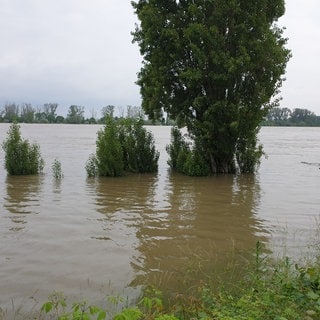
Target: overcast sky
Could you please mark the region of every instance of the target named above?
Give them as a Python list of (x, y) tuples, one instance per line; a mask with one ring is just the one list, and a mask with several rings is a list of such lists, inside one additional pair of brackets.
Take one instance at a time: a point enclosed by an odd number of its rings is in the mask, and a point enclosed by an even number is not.
[[(65, 114), (71, 104), (83, 105), (88, 113), (94, 109), (99, 114), (101, 107), (110, 104), (117, 106), (140, 105), (141, 101), (138, 86), (134, 84), (141, 65), (141, 59), (137, 45), (132, 43), (130, 32), (134, 29), (135, 17), (129, 0), (0, 0), (0, 105), (7, 102), (30, 103), (35, 106), (50, 102), (59, 103), (58, 114)], [(320, 115), (320, 60), (320, 9), (319, 0), (287, 0), (287, 14), (280, 20), (280, 24), (288, 27), (285, 34), (289, 39), (288, 46), (292, 51), (293, 56), (287, 67), (287, 79), (282, 88), (282, 107), (297, 108), (306, 108)]]

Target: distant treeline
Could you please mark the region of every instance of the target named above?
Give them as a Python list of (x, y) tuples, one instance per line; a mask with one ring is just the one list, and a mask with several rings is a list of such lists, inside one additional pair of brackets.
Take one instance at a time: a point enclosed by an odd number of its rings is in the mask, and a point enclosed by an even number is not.
[[(148, 120), (140, 107), (129, 105), (125, 107), (118, 107), (111, 105), (104, 106), (99, 110), (100, 116), (97, 116), (97, 113), (95, 109), (90, 110), (90, 117), (85, 117), (85, 107), (77, 105), (71, 105), (68, 110), (67, 116), (65, 118), (57, 113), (58, 105), (57, 103), (47, 103), (41, 106), (35, 107), (28, 103), (24, 103), (20, 105), (13, 103), (7, 103), (0, 108), (0, 122), (5, 123), (11, 123), (15, 122), (22, 123), (56, 123), (79, 124), (104, 124), (105, 120), (108, 115), (115, 119), (126, 118), (131, 118), (135, 119), (140, 118), (144, 119), (145, 124), (151, 124)], [(155, 124), (167, 124), (165, 118), (161, 121)]]
[[(85, 117), (85, 107), (77, 105), (71, 105), (68, 110), (66, 117), (62, 116), (57, 113), (58, 103), (47, 103), (41, 106), (35, 107), (28, 103), (24, 103), (20, 105), (13, 103), (7, 103), (0, 108), (0, 123), (10, 123), (14, 122), (23, 123), (56, 123), (79, 124), (105, 124), (105, 120), (108, 115), (115, 119), (128, 118), (134, 118), (132, 119), (142, 118), (145, 124), (170, 125), (174, 125), (173, 121), (164, 118), (155, 123), (148, 120), (141, 107), (129, 105), (125, 107), (110, 105), (103, 107), (99, 110), (100, 116), (97, 116), (98, 112), (94, 109), (90, 109), (90, 117)], [(288, 108), (272, 108), (262, 123), (263, 126), (320, 126), (320, 117), (308, 109), (298, 108), (291, 110)]]
[(272, 108), (269, 112), (262, 124), (262, 125), (267, 126), (320, 126), (320, 117), (311, 111), (307, 109), (298, 108), (291, 110), (288, 108)]

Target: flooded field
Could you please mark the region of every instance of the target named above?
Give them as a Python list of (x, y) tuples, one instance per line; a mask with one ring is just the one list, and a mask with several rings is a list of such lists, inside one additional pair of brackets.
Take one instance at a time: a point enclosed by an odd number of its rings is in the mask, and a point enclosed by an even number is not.
[[(202, 178), (193, 178), (171, 173), (168, 169), (165, 147), (170, 141), (170, 127), (146, 127), (154, 134), (157, 148), (161, 153), (158, 173), (117, 178), (87, 179), (84, 165), (90, 154), (95, 151), (96, 134), (101, 126), (91, 125), (25, 125), (21, 126), (22, 136), (40, 145), (42, 155), (46, 163), (44, 175), (8, 177), (3, 167), (3, 150), (0, 154), (0, 307), (9, 309), (12, 303), (30, 305), (45, 298), (54, 291), (62, 291), (72, 300), (86, 299), (98, 303), (110, 294), (119, 294), (135, 298), (143, 284), (151, 284), (174, 291), (183, 290), (192, 284), (204, 279), (208, 272), (223, 273), (230, 262), (237, 257), (239, 263), (253, 250), (257, 240), (261, 240), (276, 254), (287, 254), (297, 257), (302, 253), (312, 252), (311, 248), (318, 243), (320, 204), (320, 128), (262, 128), (260, 138), (267, 156), (263, 161), (256, 175), (231, 176), (225, 175)], [(54, 159), (61, 161), (64, 177), (60, 182), (53, 179), (51, 168)], [(0, 142), (5, 139), (9, 125), (0, 123)]]

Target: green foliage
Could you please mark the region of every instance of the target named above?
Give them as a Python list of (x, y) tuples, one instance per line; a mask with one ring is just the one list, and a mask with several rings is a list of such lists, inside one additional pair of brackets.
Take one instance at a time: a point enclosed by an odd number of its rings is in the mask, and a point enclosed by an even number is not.
[(62, 170), (61, 163), (59, 160), (55, 159), (52, 165), (52, 169), (53, 177), (58, 180), (63, 178), (63, 174)]
[(91, 319), (102, 320), (106, 319), (107, 314), (106, 311), (96, 306), (90, 305), (85, 301), (74, 303), (73, 304), (70, 310), (67, 311), (67, 306), (66, 299), (62, 293), (55, 292), (50, 296), (48, 301), (43, 304), (41, 308), (42, 313), (47, 314), (52, 314), (55, 319), (62, 320), (89, 320)]
[(209, 284), (199, 287), (199, 293), (197, 297), (184, 294), (177, 295), (174, 300), (172, 308), (179, 319), (205, 319), (228, 320), (254, 320), (258, 319), (273, 320), (320, 319), (320, 268), (317, 260), (313, 265), (301, 267), (291, 264), (289, 259), (287, 258), (277, 263), (272, 262), (270, 258), (263, 253), (261, 243), (258, 242), (255, 258), (250, 267), (247, 271), (243, 280), (237, 286), (237, 290), (230, 292), (222, 288), (212, 288)]
[(131, 118), (120, 120), (120, 140), (122, 143), (122, 147), (124, 158), (124, 164), (125, 170), (129, 172), (140, 173), (145, 173), (156, 172), (158, 168), (158, 162), (159, 154), (155, 148), (155, 142), (153, 137), (151, 133), (146, 130), (143, 126), (142, 120)]
[[(259, 319), (270, 320), (293, 320), (304, 319), (313, 320), (320, 319), (320, 265), (318, 259), (312, 264), (304, 266), (294, 264), (287, 258), (275, 263), (263, 252), (262, 244), (258, 242), (256, 248), (256, 252), (242, 282), (237, 283), (237, 290), (228, 291), (223, 288), (210, 287), (210, 278), (206, 284), (200, 286), (197, 293), (190, 295), (186, 293), (177, 294), (168, 301), (165, 305), (162, 293), (154, 288), (146, 288), (140, 301), (134, 306), (125, 308), (114, 315), (107, 309), (92, 306), (86, 302), (73, 303), (71, 308), (67, 306), (65, 297), (60, 293), (55, 293), (49, 297), (49, 301), (44, 303), (41, 309), (43, 314), (52, 315), (54, 319), (66, 320), (85, 319), (106, 319), (123, 320), (137, 320), (141, 319), (158, 320), (189, 320), (194, 319), (207, 320), (211, 319), (220, 320), (255, 320)], [(110, 297), (108, 300), (117, 305), (120, 297)]]
[(143, 313), (137, 308), (129, 308), (125, 309), (120, 313), (116, 315), (113, 319), (114, 320), (137, 320), (142, 319)]
[(169, 159), (168, 163), (171, 168), (172, 169), (190, 176), (206, 176), (210, 174), (210, 169), (207, 162), (203, 159), (203, 151), (202, 153), (199, 146), (196, 142), (194, 147), (191, 147), (190, 145), (182, 135), (180, 130), (176, 127), (173, 127), (171, 131), (171, 144), (166, 147), (166, 149), (169, 155)]
[(22, 139), (20, 131), (20, 126), (16, 123), (12, 123), (7, 134), (7, 139), (3, 142), (2, 146), (5, 153), (5, 167), (9, 175), (20, 175), (39, 174), (43, 169), (44, 165), (44, 161), (42, 157), (41, 158), (40, 147), (36, 144), (30, 144), (28, 140)]
[(153, 287), (148, 287), (144, 290), (144, 294), (142, 299), (138, 302), (139, 307), (143, 310), (144, 314), (148, 315), (150, 317), (161, 314), (163, 310), (162, 292), (158, 290)]
[(257, 143), (257, 139), (258, 129), (250, 134), (248, 134), (244, 137), (239, 137), (235, 154), (238, 165), (242, 173), (252, 173), (257, 168), (260, 163), (261, 156), (264, 154), (262, 145)]
[(97, 159), (95, 154), (91, 154), (88, 159), (85, 165), (85, 167), (87, 174), (88, 177), (94, 177), (98, 175), (98, 170)]
[[(217, 0), (213, 1), (202, 0), (184, 1), (149, 1), (142, 0), (131, 2), (140, 22), (133, 34), (135, 42), (139, 44), (144, 63), (138, 77), (142, 98), (142, 107), (151, 119), (162, 119), (164, 111), (180, 127), (185, 126), (198, 148), (199, 154), (210, 169), (210, 173), (235, 173), (237, 167), (240, 172), (253, 172), (261, 154), (256, 138), (260, 124), (270, 107), (278, 102), (272, 100), (277, 94), (282, 84), (283, 76), (290, 53), (285, 47), (287, 41), (282, 36), (283, 30), (276, 25), (277, 20), (284, 14), (284, 0), (271, 0), (254, 2)], [(189, 168), (196, 160), (191, 157)]]
[(55, 315), (56, 319), (59, 319), (60, 315), (64, 313), (67, 306), (66, 301), (66, 299), (63, 293), (59, 292), (55, 292), (49, 296), (49, 300), (43, 304), (41, 308), (41, 312), (48, 314), (48, 313), (52, 313)]
[[(139, 306), (127, 308), (124, 309), (114, 315), (107, 309), (105, 309), (89, 304), (85, 301), (73, 303), (71, 307), (68, 306), (65, 297), (62, 293), (56, 292), (49, 296), (49, 300), (42, 305), (41, 310), (41, 314), (50, 316), (50, 319), (65, 320), (102, 320), (106, 319), (121, 320), (137, 320), (141, 319), (160, 320), (179, 320), (174, 315), (163, 312), (162, 301), (158, 295), (162, 293), (155, 290), (152, 292), (158, 296), (154, 296), (144, 297), (139, 304)], [(119, 297), (109, 297), (108, 300), (113, 302), (117, 305)]]
[(174, 170), (181, 171), (184, 163), (187, 157), (187, 154), (189, 150), (189, 147), (182, 135), (181, 131), (176, 127), (171, 128), (171, 144), (166, 146), (166, 149), (169, 155), (168, 165)]
[(113, 177), (118, 176), (122, 176), (124, 173), (124, 168), (122, 147), (121, 143), (119, 139), (119, 132), (117, 123), (110, 117), (107, 117), (106, 122), (104, 129), (98, 132), (98, 137), (96, 143), (96, 162), (99, 176), (109, 176)]
[(145, 173), (157, 171), (159, 154), (155, 148), (155, 143), (152, 134), (145, 129), (141, 120), (137, 119), (123, 119), (119, 121), (114, 120), (111, 116), (107, 116), (105, 128), (98, 132), (98, 136), (96, 144), (96, 155), (91, 155), (86, 164), (86, 168), (88, 176), (121, 176), (127, 173)]

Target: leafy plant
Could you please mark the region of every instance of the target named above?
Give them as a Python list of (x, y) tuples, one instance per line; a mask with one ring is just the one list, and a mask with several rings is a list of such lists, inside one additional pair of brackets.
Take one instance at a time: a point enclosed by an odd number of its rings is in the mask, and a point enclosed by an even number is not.
[(149, 287), (145, 289), (143, 297), (139, 302), (138, 304), (144, 312), (144, 314), (148, 315), (150, 317), (153, 315), (159, 315), (164, 310), (162, 298), (162, 292), (152, 287)]
[(22, 139), (20, 131), (20, 126), (16, 123), (12, 123), (7, 134), (7, 139), (3, 142), (2, 146), (5, 153), (5, 167), (9, 175), (22, 175), (39, 174), (43, 169), (44, 165), (44, 161), (41, 155), (39, 145), (35, 144), (32, 144), (27, 140)]
[[(71, 308), (67, 307), (65, 297), (59, 293), (55, 293), (50, 297), (48, 302), (44, 303), (41, 309), (43, 313), (55, 316), (52, 318), (61, 320), (92, 319), (104, 320), (109, 317), (115, 320), (137, 320), (141, 319), (156, 320), (188, 320), (192, 319), (207, 320), (211, 319), (220, 320), (255, 320), (259, 319), (270, 320), (291, 320), (304, 319), (313, 320), (320, 319), (320, 273), (319, 260), (304, 266), (291, 263), (290, 259), (286, 258), (278, 262), (272, 261), (263, 251), (262, 243), (258, 242), (255, 253), (242, 281), (238, 283), (237, 290), (230, 291), (223, 287), (213, 287), (209, 278), (206, 284), (201, 285), (192, 293), (183, 292), (165, 301), (160, 291), (152, 287), (147, 287), (143, 292), (141, 299), (136, 305), (112, 312), (91, 305), (85, 302), (74, 303)], [(109, 297), (109, 302), (118, 307), (122, 307), (119, 303), (124, 301), (120, 296)]]
[(50, 312), (54, 314), (56, 318), (59, 318), (61, 313), (64, 313), (66, 306), (67, 308), (66, 299), (63, 293), (59, 292), (55, 292), (48, 297), (49, 300), (43, 304), (41, 308), (41, 312), (48, 314)]
[(73, 303), (72, 307), (70, 311), (66, 311), (67, 307), (66, 299), (62, 293), (56, 292), (49, 296), (49, 300), (43, 304), (41, 308), (41, 312), (48, 314), (53, 314), (54, 318), (60, 320), (88, 320), (93, 319), (102, 320), (106, 319), (106, 311), (96, 306), (88, 305), (89, 304), (85, 301)]
[(158, 167), (158, 162), (159, 154), (155, 148), (155, 143), (152, 134), (145, 129), (141, 120), (137, 119), (125, 119), (118, 121), (107, 115), (105, 128), (99, 131), (96, 143), (96, 154), (90, 156), (86, 164), (86, 169), (88, 177), (99, 176), (122, 176), (127, 173), (138, 173), (155, 172)]
[(97, 159), (95, 154), (91, 154), (88, 159), (86, 163), (85, 167), (87, 174), (88, 177), (94, 177), (98, 175)]
[(171, 144), (167, 145), (166, 149), (169, 155), (169, 159), (168, 163), (171, 168), (176, 171), (191, 176), (206, 176), (210, 174), (210, 168), (207, 163), (201, 155), (202, 154), (200, 144), (197, 139), (192, 147), (186, 140), (182, 135), (181, 131), (177, 127), (173, 127), (171, 131)]
[(63, 177), (62, 169), (61, 164), (61, 162), (59, 160), (55, 159), (52, 165), (52, 167), (53, 177), (57, 180), (62, 179)]
[(123, 310), (112, 319), (114, 320), (138, 320), (142, 318), (143, 314), (138, 308), (134, 307), (135, 308), (128, 308)]
[(129, 172), (140, 173), (144, 173), (153, 172), (157, 171), (158, 167), (158, 162), (159, 154), (155, 148), (155, 142), (153, 137), (151, 133), (146, 130), (143, 126), (142, 120), (130, 118), (121, 120), (120, 125), (120, 132), (121, 130), (120, 139), (122, 145), (124, 157), (124, 166), (125, 170)]
[(100, 176), (122, 176), (124, 173), (123, 152), (121, 143), (119, 139), (119, 130), (117, 124), (114, 119), (108, 116), (106, 120), (106, 124), (103, 130), (98, 131), (98, 137), (96, 143), (96, 154), (98, 174)]

